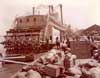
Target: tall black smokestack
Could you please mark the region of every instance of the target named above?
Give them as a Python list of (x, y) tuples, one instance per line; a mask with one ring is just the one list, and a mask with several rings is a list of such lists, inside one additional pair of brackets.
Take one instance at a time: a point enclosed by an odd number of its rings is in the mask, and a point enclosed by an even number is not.
[(33, 14), (34, 16), (35, 13), (35, 7), (32, 8)]
[(62, 8), (62, 4), (59, 4), (60, 8), (61, 20), (62, 25), (63, 23), (63, 17)]

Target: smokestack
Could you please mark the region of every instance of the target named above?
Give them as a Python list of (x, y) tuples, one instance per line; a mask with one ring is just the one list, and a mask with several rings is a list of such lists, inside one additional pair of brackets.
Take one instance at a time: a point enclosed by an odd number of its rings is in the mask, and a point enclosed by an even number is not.
[(35, 7), (32, 8), (33, 14), (34, 16), (35, 13)]
[(52, 4), (51, 7), (51, 13), (53, 13), (54, 9)]
[(60, 8), (61, 20), (62, 25), (63, 23), (63, 17), (62, 8), (62, 4), (59, 4)]

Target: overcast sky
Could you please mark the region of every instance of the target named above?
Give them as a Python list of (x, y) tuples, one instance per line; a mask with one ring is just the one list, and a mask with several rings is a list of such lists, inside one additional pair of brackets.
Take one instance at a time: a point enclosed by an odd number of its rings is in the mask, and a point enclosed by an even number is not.
[(32, 6), (35, 6), (41, 4), (51, 4), (55, 5), (62, 4), (63, 6), (63, 11), (64, 21), (66, 24), (70, 24), (74, 27), (81, 28), (86, 28), (94, 24), (96, 24), (100, 25), (100, 0), (1, 0), (0, 3), (0, 35), (4, 34), (6, 30), (9, 30), (7, 29), (11, 28), (13, 21), (16, 16), (20, 16), (30, 14), (32, 14)]

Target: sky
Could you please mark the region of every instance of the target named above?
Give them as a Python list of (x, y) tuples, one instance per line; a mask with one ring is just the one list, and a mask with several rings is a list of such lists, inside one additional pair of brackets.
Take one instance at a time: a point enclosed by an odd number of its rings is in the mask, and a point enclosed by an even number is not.
[(96, 24), (100, 25), (100, 10), (99, 6), (100, 8), (99, 2), (100, 4), (100, 0), (1, 0), (0, 3), (0, 35), (1, 35), (5, 34), (5, 30), (6, 31), (13, 27), (13, 22), (16, 17), (19, 16), (27, 15), (32, 14), (32, 7), (35, 6), (42, 4), (47, 5), (53, 4), (55, 6), (59, 5), (57, 4), (62, 4), (63, 6), (63, 15), (64, 23), (68, 25), (69, 23), (72, 27), (73, 25), (73, 28), (77, 28), (79, 29), (86, 28), (94, 24)]

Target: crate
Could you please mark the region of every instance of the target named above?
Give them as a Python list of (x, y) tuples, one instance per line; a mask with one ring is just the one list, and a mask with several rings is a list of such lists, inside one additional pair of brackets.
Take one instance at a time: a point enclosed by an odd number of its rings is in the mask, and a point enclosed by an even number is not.
[(57, 65), (48, 64), (47, 66), (46, 64), (45, 71), (46, 69), (46, 74), (51, 77), (58, 77), (60, 74), (60, 67)]

